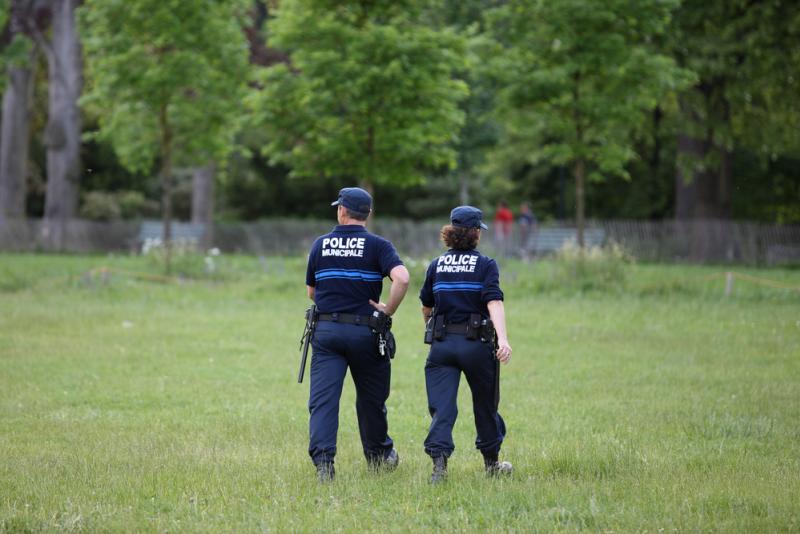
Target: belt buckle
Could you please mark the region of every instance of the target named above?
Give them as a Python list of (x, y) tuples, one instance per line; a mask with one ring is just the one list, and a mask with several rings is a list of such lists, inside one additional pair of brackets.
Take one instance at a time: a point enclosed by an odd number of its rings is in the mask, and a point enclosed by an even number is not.
[(331, 314), (331, 320), (334, 322), (338, 322), (339, 316), (340, 315), (336, 312), (335, 312)]

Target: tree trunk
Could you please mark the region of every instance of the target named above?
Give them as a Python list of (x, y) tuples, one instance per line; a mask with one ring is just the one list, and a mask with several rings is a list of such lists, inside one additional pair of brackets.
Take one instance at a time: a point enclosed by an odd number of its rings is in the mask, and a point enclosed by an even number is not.
[(371, 225), (374, 221), (375, 217), (374, 185), (370, 177), (367, 179), (362, 179), (360, 182), (360, 187), (369, 193), (369, 195), (373, 197), (373, 206), (372, 211), (369, 216), (366, 222), (367, 227), (371, 227)]
[[(723, 218), (730, 218), (731, 156), (727, 149), (713, 146), (710, 141), (697, 139), (685, 134), (679, 134), (677, 144), (678, 159), (698, 163), (694, 171), (687, 174), (681, 165), (677, 165), (675, 189), (675, 215), (677, 220)], [(712, 150), (718, 150), (719, 164), (718, 169), (709, 169), (699, 164), (706, 159)]]
[(585, 239), (584, 241), (585, 219), (585, 163), (583, 159), (578, 159), (575, 165), (576, 199), (575, 197), (576, 213), (577, 241), (580, 249), (584, 249)]
[(699, 182), (704, 182), (706, 178), (702, 178), (703, 171), (697, 166), (694, 171), (687, 170), (680, 162), (700, 162), (706, 157), (708, 149), (705, 142), (685, 134), (679, 134), (677, 141), (677, 158), (679, 163), (676, 167), (675, 195), (675, 218), (679, 220), (688, 220), (696, 217), (698, 198)]
[(191, 222), (197, 224), (204, 224), (204, 229), (201, 246), (207, 250), (211, 245), (213, 240), (213, 226), (215, 171), (215, 166), (212, 162), (202, 167), (197, 167), (192, 170), (192, 202), (191, 209), (192, 211)]
[(162, 104), (159, 113), (159, 123), (161, 135), (161, 161), (162, 201), (163, 239), (163, 243), (165, 251), (165, 270), (168, 275), (171, 270), (172, 242), (171, 244), (172, 226), (172, 132), (168, 117), (168, 111), (167, 104)]
[(46, 226), (50, 228), (50, 236), (54, 245), (59, 249), (66, 221), (76, 216), (78, 202), (79, 181), (81, 173), (80, 153), (82, 124), (78, 102), (82, 89), (82, 71), (81, 50), (75, 20), (75, 12), (78, 0), (64, 0), (53, 3), (52, 38), (48, 51), (49, 83), (49, 116), (45, 134), (45, 143), (47, 147), (47, 185), (44, 214)]
[(470, 205), (468, 175), (464, 172), (458, 173), (459, 183), (459, 197), (461, 205)]
[(731, 206), (731, 198), (732, 166), (732, 155), (730, 151), (720, 146), (717, 150), (719, 151), (720, 167), (717, 176), (716, 190), (717, 208), (717, 215), (719, 218), (728, 219), (732, 217)]
[[(697, 162), (696, 166), (688, 172), (679, 165), (676, 174), (676, 187), (675, 218), (680, 221), (697, 221), (686, 226), (685, 232), (690, 246), (686, 252), (693, 261), (702, 262), (725, 254), (718, 249), (722, 245), (708, 230), (710, 223), (701, 221), (712, 219), (725, 219), (730, 217), (731, 154), (727, 149), (714, 146), (710, 140), (711, 136), (709, 132), (708, 139), (702, 140), (683, 134), (679, 135), (677, 146), (679, 161)], [(718, 151), (719, 167), (711, 170), (702, 164), (713, 150)]]
[(31, 51), (28, 63), (29, 68), (17, 67), (8, 68), (6, 90), (3, 96), (2, 121), (0, 128), (0, 220), (25, 218), (27, 163), (28, 163), (30, 119), (30, 103), (32, 98), (33, 80), (32, 66), (35, 59), (35, 52)]

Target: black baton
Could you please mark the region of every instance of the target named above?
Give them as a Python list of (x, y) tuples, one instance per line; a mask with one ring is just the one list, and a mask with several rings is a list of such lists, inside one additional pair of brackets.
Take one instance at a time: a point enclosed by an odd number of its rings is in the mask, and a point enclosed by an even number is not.
[(494, 392), (494, 406), (495, 412), (498, 410), (500, 397), (500, 362), (498, 358), (497, 359), (498, 341), (497, 336), (495, 331), (493, 342), (494, 346), (494, 351), (493, 351), (495, 362)]
[(302, 383), (303, 381), (309, 346), (315, 330), (316, 326), (317, 313), (316, 312), (316, 305), (311, 305), (306, 311), (306, 321), (303, 333), (300, 340), (301, 348), (301, 357), (298, 378), (298, 383)]

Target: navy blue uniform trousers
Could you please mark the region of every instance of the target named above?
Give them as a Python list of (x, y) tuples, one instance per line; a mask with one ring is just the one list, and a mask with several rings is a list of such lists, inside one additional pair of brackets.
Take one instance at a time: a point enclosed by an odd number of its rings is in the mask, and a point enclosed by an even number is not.
[(393, 442), (388, 433), (387, 412), (385, 403), (389, 395), (391, 369), (389, 359), (379, 355), (374, 335), (368, 326), (319, 321), (312, 342), (313, 351), (310, 374), (311, 378), (309, 403), (310, 421), (310, 435), (309, 454), (315, 464), (333, 461), (336, 452), (339, 406), (345, 375), (349, 367), (356, 389), (356, 408), (361, 440), (365, 456), (370, 460), (382, 459), (393, 449)]
[(452, 431), (458, 414), (457, 396), (461, 373), (465, 375), (472, 394), (474, 417), (477, 433), (476, 446), (484, 456), (497, 456), (506, 433), (505, 423), (497, 411), (495, 400), (495, 376), (498, 371), (491, 344), (475, 340), (468, 340), (464, 335), (448, 334), (443, 341), (433, 341), (425, 367), (426, 386), (429, 408), (432, 419), (428, 435), (425, 441), (425, 452), (432, 457), (450, 456), (455, 447), (452, 437)]

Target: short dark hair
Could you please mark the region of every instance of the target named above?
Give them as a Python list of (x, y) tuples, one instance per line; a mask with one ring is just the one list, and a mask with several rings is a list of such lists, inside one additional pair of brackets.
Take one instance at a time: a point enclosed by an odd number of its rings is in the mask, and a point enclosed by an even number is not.
[(365, 213), (357, 211), (352, 210), (348, 208), (344, 208), (348, 217), (355, 220), (361, 221), (365, 221), (368, 217), (370, 213)]
[(480, 228), (468, 228), (458, 227), (451, 225), (446, 225), (442, 227), (440, 234), (443, 243), (449, 248), (457, 250), (470, 250), (475, 249), (480, 239)]

